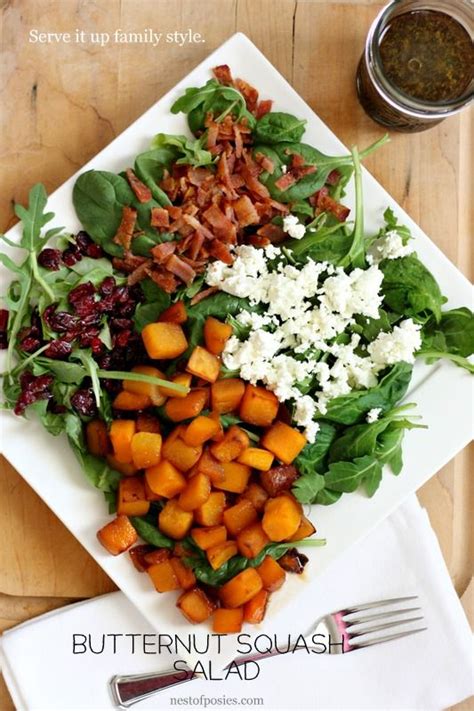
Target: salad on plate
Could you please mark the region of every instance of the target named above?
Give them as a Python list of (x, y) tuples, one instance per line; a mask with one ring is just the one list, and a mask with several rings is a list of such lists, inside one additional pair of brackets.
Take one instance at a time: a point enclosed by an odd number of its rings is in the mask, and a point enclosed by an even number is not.
[[(177, 608), (194, 624), (211, 618), (214, 632), (232, 633), (263, 620), (270, 595), (283, 585), (286, 574), (302, 573), (308, 558), (300, 551), (326, 542), (314, 537), (318, 505), (333, 505), (344, 495), (362, 488), (369, 497), (377, 492), (385, 469), (401, 474), (404, 431), (423, 427), (409, 403), (403, 403), (417, 357), (431, 363), (443, 358), (473, 373), (474, 315), (467, 307), (448, 310), (436, 280), (417, 255), (409, 230), (387, 208), (377, 234), (365, 233), (361, 160), (388, 139), (344, 156), (328, 156), (303, 141), (306, 121), (271, 108), (273, 104), (222, 64), (204, 86), (187, 89), (170, 110), (187, 115), (189, 135), (156, 134), (149, 148), (120, 174), (91, 170), (77, 177), (72, 201), (83, 229), (73, 236), (62, 228), (44, 229), (55, 215), (46, 212), (47, 198), (42, 184), (31, 189), (28, 207), (15, 206), (23, 228), (20, 243), (1, 238), (26, 257), (20, 265), (4, 252), (0, 259), (12, 274), (0, 313), (0, 345), (7, 351), (3, 382), (4, 406), (20, 417), (34, 412), (51, 435), (65, 434), (89, 481), (104, 493), (112, 517), (96, 535), (112, 556), (128, 551), (136, 571), (145, 572), (158, 592), (178, 591)], [(355, 212), (344, 205), (345, 188), (354, 179)]]

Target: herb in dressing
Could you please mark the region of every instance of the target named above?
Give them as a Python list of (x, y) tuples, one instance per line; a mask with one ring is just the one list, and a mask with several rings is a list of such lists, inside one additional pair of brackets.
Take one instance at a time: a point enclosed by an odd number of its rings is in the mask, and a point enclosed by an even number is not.
[(420, 10), (402, 14), (393, 18), (385, 31), (379, 48), (381, 61), (386, 75), (394, 86), (409, 96), (426, 102), (437, 103), (453, 100), (463, 95), (472, 80), (474, 61), (474, 50), (472, 41), (466, 29), (457, 21), (443, 12), (428, 10)]

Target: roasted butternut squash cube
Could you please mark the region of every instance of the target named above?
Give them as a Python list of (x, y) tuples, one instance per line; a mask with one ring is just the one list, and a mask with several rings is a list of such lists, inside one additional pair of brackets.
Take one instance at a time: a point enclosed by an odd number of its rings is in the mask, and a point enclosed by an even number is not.
[(119, 484), (117, 500), (117, 512), (119, 515), (134, 516), (143, 516), (147, 514), (150, 506), (150, 502), (146, 498), (144, 482), (142, 477), (127, 477), (120, 480)]
[(200, 446), (213, 437), (219, 431), (220, 427), (219, 423), (215, 419), (201, 415), (198, 415), (188, 426), (183, 435), (183, 440), (190, 446)]
[(117, 555), (125, 551), (137, 542), (138, 536), (127, 516), (120, 515), (112, 521), (107, 524), (97, 532), (97, 536), (100, 543), (113, 555)]
[(198, 471), (201, 471), (207, 475), (208, 475), (213, 485), (217, 482), (224, 480), (224, 469), (221, 463), (215, 459), (208, 449), (204, 449), (202, 455), (197, 464)]
[(112, 443), (114, 456), (117, 461), (125, 464), (132, 463), (132, 455), (131, 442), (136, 430), (135, 422), (132, 420), (115, 420), (111, 423), (110, 432), (110, 439)]
[(214, 570), (218, 569), (231, 558), (237, 554), (238, 550), (235, 541), (226, 541), (209, 548), (206, 552), (209, 563)]
[(104, 457), (109, 453), (109, 440), (106, 423), (101, 420), (92, 420), (86, 424), (86, 440), (88, 451), (95, 456)]
[(160, 530), (166, 535), (175, 540), (180, 540), (184, 538), (190, 530), (193, 520), (193, 513), (185, 511), (180, 507), (176, 499), (172, 499), (167, 502), (159, 514), (158, 521)]
[(127, 411), (134, 411), (146, 409), (152, 405), (150, 397), (146, 395), (132, 393), (122, 390), (115, 398), (112, 404), (115, 409)]
[(185, 369), (192, 374), (208, 382), (213, 383), (217, 380), (220, 370), (220, 362), (217, 357), (201, 346), (196, 346), (193, 351)]
[(202, 447), (191, 447), (185, 443), (181, 436), (184, 432), (184, 428), (176, 428), (168, 437), (165, 441), (162, 448), (162, 457), (173, 464), (177, 468), (181, 471), (187, 471), (193, 467), (201, 457), (202, 451)]
[(265, 504), (268, 499), (268, 495), (264, 488), (255, 482), (251, 482), (247, 487), (243, 493), (240, 498), (243, 499), (248, 499), (253, 505), (255, 509), (259, 512), (264, 511)]
[(269, 539), (262, 527), (261, 522), (255, 522), (242, 530), (237, 536), (237, 544), (239, 552), (244, 556), (248, 558), (253, 558), (257, 556), (269, 542)]
[(191, 535), (195, 542), (201, 549), (206, 550), (210, 548), (226, 541), (227, 537), (227, 531), (224, 525), (207, 527), (199, 528), (195, 528), (191, 530)]
[(144, 572), (148, 567), (148, 565), (144, 558), (145, 555), (153, 550), (153, 546), (146, 544), (139, 544), (130, 549), (129, 552), (130, 557), (135, 568), (139, 572)]
[(125, 476), (133, 476), (139, 471), (132, 462), (128, 463), (118, 462), (116, 458), (112, 454), (108, 454), (106, 458), (109, 467), (119, 472)]
[(234, 493), (242, 493), (246, 487), (251, 473), (251, 469), (245, 465), (237, 462), (226, 462), (222, 464), (224, 472), (222, 481), (214, 481), (214, 487), (218, 489)]
[(249, 438), (246, 432), (236, 425), (232, 425), (227, 431), (222, 440), (211, 445), (210, 450), (214, 457), (221, 462), (229, 462), (237, 458), (249, 445)]
[(141, 413), (137, 416), (136, 423), (136, 432), (147, 432), (156, 434), (160, 434), (161, 430), (160, 423), (157, 417), (148, 413)]
[(188, 621), (195, 624), (203, 622), (211, 616), (216, 607), (215, 605), (200, 588), (195, 587), (183, 593), (179, 598), (177, 602), (177, 606)]
[(192, 511), (205, 503), (209, 497), (211, 490), (211, 486), (209, 477), (201, 472), (198, 473), (190, 479), (189, 479), (185, 488), (181, 493), (178, 500), (181, 508), (186, 511)]
[(173, 567), (171, 564), (170, 560), (165, 560), (147, 568), (147, 572), (151, 579), (157, 591), (161, 593), (168, 592), (174, 590), (180, 589), (180, 585), (177, 576)]
[(213, 411), (223, 414), (232, 412), (238, 409), (245, 391), (245, 384), (241, 379), (235, 378), (224, 379), (219, 380), (211, 385), (211, 402)]
[[(191, 387), (192, 375), (188, 373), (181, 373), (176, 375), (171, 378), (170, 382), (180, 385), (188, 389)], [(174, 390), (165, 386), (160, 386), (160, 391), (165, 397), (184, 398), (189, 394), (186, 392), (181, 393)]]
[(243, 499), (233, 506), (226, 509), (223, 515), (224, 525), (231, 536), (236, 536), (245, 528), (257, 520), (257, 512), (252, 503), (247, 499)]
[(266, 504), (262, 520), (262, 526), (269, 539), (277, 542), (289, 539), (295, 534), (301, 522), (302, 512), (300, 504), (290, 495), (282, 494), (274, 498), (269, 499)]
[(232, 634), (239, 633), (241, 630), (243, 622), (243, 608), (229, 609), (223, 608), (219, 608), (214, 612), (213, 621), (213, 632), (220, 634)]
[(220, 355), (224, 349), (227, 341), (230, 337), (232, 335), (233, 329), (231, 325), (220, 321), (212, 317), (208, 317), (205, 322), (204, 327), (204, 340), (208, 351), (215, 355)]
[(299, 541), (311, 536), (316, 532), (316, 528), (308, 518), (303, 515), (299, 526), (295, 534), (288, 539), (291, 541)]
[(162, 495), (157, 494), (154, 492), (152, 490), (149, 486), (146, 477), (146, 473), (144, 479), (145, 491), (146, 499), (151, 502), (154, 501), (158, 501), (164, 498)]
[(197, 417), (205, 406), (208, 398), (207, 390), (202, 389), (190, 391), (185, 397), (170, 397), (164, 406), (167, 417), (174, 422), (178, 422)]
[(282, 422), (277, 421), (267, 430), (261, 440), (261, 445), (270, 451), (281, 461), (285, 464), (290, 464), (299, 454), (307, 442), (306, 437), (299, 431)]
[(172, 557), (170, 561), (180, 586), (183, 590), (187, 590), (194, 587), (196, 583), (196, 578), (192, 570), (185, 565), (178, 557)]
[(211, 491), (209, 497), (206, 502), (193, 511), (196, 522), (204, 526), (217, 526), (221, 524), (223, 520), (223, 514), (226, 504), (226, 500), (224, 492)]
[(161, 453), (162, 439), (160, 434), (144, 432), (139, 432), (134, 434), (131, 444), (132, 456), (132, 460), (135, 466), (139, 469), (151, 467), (158, 463), (161, 457)]
[(224, 607), (234, 609), (242, 606), (256, 595), (263, 587), (262, 580), (254, 568), (247, 568), (238, 574), (233, 578), (222, 586), (219, 592), (220, 599)]
[[(159, 385), (127, 379), (123, 381), (123, 389), (128, 392), (135, 394), (149, 397), (152, 404), (158, 407), (164, 404), (166, 398), (161, 392), (158, 386)], [(166, 380), (165, 375), (159, 370), (152, 366), (143, 365), (133, 366), (131, 372), (156, 378)]]
[(166, 360), (176, 358), (181, 355), (186, 351), (188, 345), (186, 337), (181, 326), (174, 323), (159, 322), (146, 325), (142, 331), (142, 338), (149, 357), (156, 360)]
[(146, 567), (160, 563), (170, 558), (170, 553), (168, 549), (153, 549), (145, 553), (143, 557)]
[(185, 488), (187, 483), (183, 474), (171, 463), (163, 459), (156, 465), (145, 470), (145, 477), (149, 487), (154, 493), (169, 499), (173, 498), (182, 492)]
[(285, 580), (286, 574), (282, 567), (270, 556), (266, 556), (261, 564), (256, 569), (262, 580), (264, 589), (269, 592), (273, 592), (279, 589), (283, 584)]
[(253, 447), (248, 447), (247, 449), (243, 450), (237, 459), (237, 461), (260, 471), (268, 471), (271, 467), (275, 456), (270, 452), (264, 449)]
[(263, 621), (265, 614), (269, 596), (268, 590), (261, 590), (250, 600), (243, 606), (244, 616), (244, 621), (253, 624), (258, 624)]
[(267, 427), (271, 425), (277, 414), (279, 406), (278, 400), (274, 394), (262, 387), (247, 384), (240, 405), (239, 411), (241, 419), (245, 422), (262, 427)]
[(172, 323), (179, 324), (184, 324), (187, 320), (187, 313), (185, 305), (183, 301), (177, 301), (162, 312), (158, 320), (160, 322)]

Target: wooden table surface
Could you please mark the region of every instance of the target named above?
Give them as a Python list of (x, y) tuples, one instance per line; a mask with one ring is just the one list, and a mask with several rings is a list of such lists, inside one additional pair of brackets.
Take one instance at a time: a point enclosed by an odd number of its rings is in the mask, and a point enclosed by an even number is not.
[[(354, 73), (369, 26), (382, 4), (376, 0), (91, 0), (2, 0), (2, 39), (1, 84), (3, 90), (1, 152), (0, 228), (6, 230), (13, 222), (12, 202), (25, 202), (30, 185), (41, 180), (50, 193), (123, 130), (216, 47), (236, 31), (245, 32), (345, 144), (367, 145), (384, 132), (360, 108), (354, 91)], [(114, 585), (14, 470), (3, 460), (0, 484), (0, 630), (77, 598), (91, 597), (114, 589)], [(464, 111), (427, 132), (413, 135), (392, 134), (392, 143), (366, 160), (366, 166), (469, 279), (473, 276), (472, 247), (468, 229), (473, 223), (473, 205), (468, 191), (472, 181), (472, 115)], [(456, 589), (471, 616), (474, 588), (471, 583), (474, 539), (468, 501), (473, 501), (474, 485), (469, 469), (473, 467), (473, 448), (460, 454), (422, 488), (418, 496), (428, 511)], [(114, 44), (30, 43), (30, 30), (73, 33), (77, 28), (89, 33), (112, 33), (117, 29), (138, 32), (148, 28), (165, 33), (190, 29), (201, 34), (205, 42), (182, 45)], [(14, 708), (4, 686), (0, 690), (0, 711)], [(459, 710), (473, 709), (472, 700), (457, 706)]]

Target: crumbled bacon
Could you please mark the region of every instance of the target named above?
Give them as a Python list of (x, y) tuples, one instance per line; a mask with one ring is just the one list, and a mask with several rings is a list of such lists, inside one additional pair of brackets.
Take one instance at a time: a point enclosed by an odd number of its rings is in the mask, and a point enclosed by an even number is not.
[(151, 191), (143, 182), (139, 180), (135, 174), (132, 169), (127, 169), (126, 172), (127, 179), (129, 183), (132, 190), (140, 203), (146, 203), (152, 199), (152, 195)]
[(157, 208), (155, 207), (151, 209), (151, 227), (164, 228), (169, 228), (169, 213), (166, 209), (162, 208)]
[(153, 260), (149, 259), (144, 262), (140, 265), (136, 267), (133, 272), (130, 273), (127, 279), (127, 283), (130, 287), (142, 280), (148, 275)]
[(257, 90), (245, 81), (241, 79), (236, 79), (234, 83), (235, 87), (241, 92), (245, 99), (248, 111), (252, 112), (256, 109), (258, 101), (259, 95)]
[(154, 260), (156, 262), (159, 264), (164, 264), (169, 257), (175, 252), (176, 248), (177, 242), (173, 241), (164, 242), (157, 245), (151, 249), (151, 253)]
[(275, 187), (282, 191), (286, 190), (291, 186), (296, 183), (296, 177), (290, 172), (285, 172), (275, 183)]
[(337, 169), (333, 169), (328, 175), (326, 179), (326, 184), (333, 186), (337, 185), (339, 181), (341, 178), (341, 174), (339, 170)]
[(213, 71), (214, 74), (219, 83), (226, 85), (232, 86), (234, 82), (233, 81), (230, 69), (228, 65), (219, 65), (214, 68)]
[(197, 294), (191, 299), (191, 305), (194, 305), (198, 303), (209, 296), (210, 296), (218, 291), (218, 287), (215, 287), (215, 286), (201, 291)]
[(273, 175), (275, 168), (273, 161), (269, 157), (259, 151), (255, 156), (255, 159), (262, 168), (264, 170)]
[(238, 221), (240, 227), (245, 227), (254, 224), (258, 224), (260, 220), (259, 215), (250, 199), (246, 194), (237, 200), (233, 205), (233, 208), (237, 217)]
[(255, 113), (257, 119), (261, 118), (265, 115), (270, 112), (272, 108), (273, 102), (272, 100), (261, 100), (258, 104)]
[(137, 213), (134, 207), (124, 206), (122, 210), (122, 217), (117, 231), (113, 239), (114, 243), (121, 245), (125, 250), (129, 250), (131, 245), (132, 239), (137, 217)]
[(131, 273), (139, 267), (144, 263), (148, 261), (145, 257), (134, 255), (130, 252), (126, 250), (124, 258), (120, 258), (114, 257), (112, 260), (113, 266), (117, 269), (126, 273)]
[(185, 284), (189, 285), (193, 280), (196, 275), (196, 273), (194, 269), (182, 259), (178, 257), (173, 253), (165, 263), (166, 269), (183, 281)]
[(154, 282), (167, 293), (172, 293), (179, 287), (179, 283), (175, 276), (171, 272), (160, 266), (154, 266), (154, 268), (150, 271), (149, 275)]
[(316, 206), (318, 213), (327, 211), (332, 213), (340, 222), (344, 222), (350, 213), (350, 209), (338, 202), (329, 195), (328, 188), (325, 186), (315, 193), (313, 202)]

